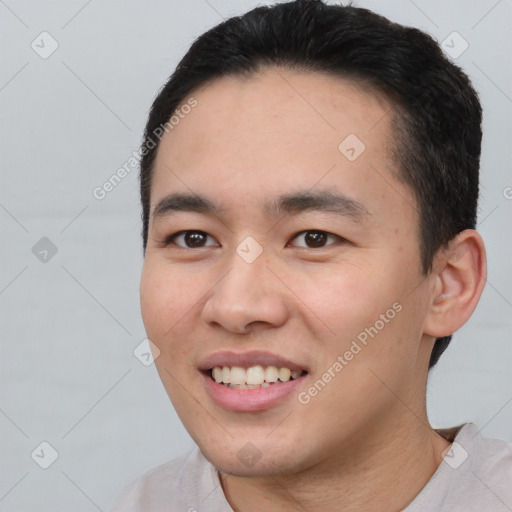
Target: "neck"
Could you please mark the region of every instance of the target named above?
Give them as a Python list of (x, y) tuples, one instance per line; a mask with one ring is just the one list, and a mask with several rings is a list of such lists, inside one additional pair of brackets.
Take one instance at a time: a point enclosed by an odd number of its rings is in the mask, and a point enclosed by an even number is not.
[(358, 432), (357, 439), (350, 439), (344, 446), (332, 452), (336, 454), (324, 462), (299, 473), (262, 477), (242, 477), (220, 474), (221, 482), (226, 498), (235, 512), (254, 512), (264, 510), (269, 512), (288, 511), (308, 512), (320, 510), (327, 512), (342, 510), (348, 512), (364, 510), (368, 512), (385, 512), (403, 510), (423, 488), (442, 462), (442, 452), (451, 444), (431, 428), (425, 414), (421, 418), (403, 406), (403, 417), (381, 418), (364, 432)]

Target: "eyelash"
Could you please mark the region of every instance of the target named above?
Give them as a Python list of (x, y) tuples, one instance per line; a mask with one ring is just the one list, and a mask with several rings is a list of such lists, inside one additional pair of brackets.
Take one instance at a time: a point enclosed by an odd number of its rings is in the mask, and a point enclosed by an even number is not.
[[(190, 233), (197, 233), (202, 235), (209, 236), (206, 232), (199, 230), (183, 230), (172, 234), (165, 238), (161, 246), (166, 247), (172, 244), (182, 249), (196, 249), (192, 247), (184, 247), (180, 245), (175, 244), (173, 241), (176, 237)], [(309, 229), (311, 230), (303, 230), (294, 234), (291, 240), (293, 240), (299, 236), (309, 233), (317, 233), (325, 235), (336, 238), (339, 242), (346, 242), (347, 240), (340, 236), (323, 230)], [(299, 248), (308, 249), (324, 249), (334, 244), (328, 244), (320, 247), (304, 247), (298, 246)], [(198, 247), (201, 249), (207, 247), (211, 247), (211, 245)]]

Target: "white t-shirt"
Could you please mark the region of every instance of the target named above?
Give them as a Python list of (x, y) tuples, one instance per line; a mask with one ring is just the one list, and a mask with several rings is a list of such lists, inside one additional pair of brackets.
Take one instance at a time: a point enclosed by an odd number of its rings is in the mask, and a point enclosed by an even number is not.
[[(512, 512), (512, 444), (502, 440), (482, 437), (474, 423), (467, 423), (461, 426), (436, 431), (453, 443), (435, 473), (416, 497), (402, 512)], [(176, 459), (151, 470), (129, 486), (109, 512), (233, 512), (223, 493), (217, 470), (196, 447), (193, 451)]]

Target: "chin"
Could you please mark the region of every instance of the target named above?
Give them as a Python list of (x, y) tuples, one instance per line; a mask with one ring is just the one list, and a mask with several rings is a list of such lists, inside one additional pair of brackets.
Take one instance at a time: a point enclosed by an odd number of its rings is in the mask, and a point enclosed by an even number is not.
[(297, 460), (298, 452), (292, 446), (286, 447), (277, 445), (269, 440), (264, 440), (252, 442), (247, 439), (240, 443), (232, 440), (225, 446), (217, 444), (208, 447), (205, 443), (197, 443), (206, 459), (210, 461), (220, 472), (233, 476), (244, 477), (253, 477), (276, 476), (282, 474), (292, 474), (300, 469), (301, 461)]

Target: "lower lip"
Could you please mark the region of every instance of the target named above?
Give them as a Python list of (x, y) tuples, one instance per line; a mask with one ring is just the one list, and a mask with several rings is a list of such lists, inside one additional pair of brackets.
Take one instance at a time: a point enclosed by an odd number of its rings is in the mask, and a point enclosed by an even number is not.
[(214, 381), (209, 375), (202, 373), (203, 380), (207, 391), (215, 403), (228, 410), (244, 412), (249, 412), (265, 410), (275, 406), (282, 402), (301, 386), (306, 375), (290, 381), (271, 385), (269, 387), (253, 389), (242, 389), (230, 388)]

